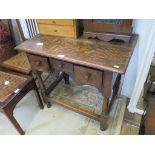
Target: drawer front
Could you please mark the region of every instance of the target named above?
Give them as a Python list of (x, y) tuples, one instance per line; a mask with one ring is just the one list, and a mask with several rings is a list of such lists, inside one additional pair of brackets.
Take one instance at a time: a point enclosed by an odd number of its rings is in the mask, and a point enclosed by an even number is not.
[(32, 70), (35, 70), (45, 72), (49, 72), (49, 66), (47, 60), (47, 58), (39, 56), (28, 54), (28, 58), (30, 62)]
[(59, 25), (72, 26), (74, 25), (74, 20), (72, 19), (38, 19), (37, 22), (39, 24), (46, 24)]
[(41, 34), (52, 35), (61, 36), (70, 37), (74, 37), (75, 35), (75, 31), (74, 27), (70, 26), (62, 26), (50, 25), (42, 24), (38, 24), (39, 29)]
[(91, 85), (98, 87), (96, 88), (101, 88), (102, 84), (102, 72), (100, 71), (88, 68), (75, 65), (74, 68), (74, 76), (75, 80), (79, 82), (79, 83)]
[(50, 62), (52, 70), (63, 71), (67, 73), (73, 73), (73, 64), (59, 60), (54, 59), (50, 59)]

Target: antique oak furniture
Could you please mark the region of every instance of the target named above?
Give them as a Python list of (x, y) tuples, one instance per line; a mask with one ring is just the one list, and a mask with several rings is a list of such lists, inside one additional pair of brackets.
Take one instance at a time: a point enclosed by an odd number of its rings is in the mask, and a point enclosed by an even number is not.
[(20, 74), (14, 73), (12, 72), (0, 71), (0, 112), (3, 112), (11, 122), (14, 126), (19, 132), (20, 134), (24, 134), (25, 133), (18, 123), (13, 115), (14, 108), (15, 108), (17, 104), (30, 90), (34, 89), (38, 102), (40, 108), (43, 109), (44, 106), (43, 105), (37, 89), (35, 82), (33, 78), (28, 76), (24, 76)]
[[(40, 87), (42, 90), (42, 95), (44, 100), (48, 107), (52, 106), (51, 105), (50, 101), (53, 101), (67, 108), (99, 121), (101, 130), (105, 130), (107, 126), (107, 120), (110, 109), (119, 88), (120, 78), (121, 80), (121, 75), (125, 73), (127, 67), (134, 47), (137, 39), (137, 35), (132, 35), (130, 42), (128, 43), (113, 42), (113, 43), (96, 40), (91, 40), (80, 38), (77, 39), (65, 37), (44, 35), (38, 35), (33, 38), (24, 42), (16, 47), (15, 49), (21, 51), (25, 51), (27, 54), (33, 71), (36, 75), (39, 81)], [(98, 88), (102, 93), (104, 97), (102, 113), (99, 115), (93, 112), (91, 112), (87, 109), (79, 108), (75, 105), (69, 103), (63, 100), (60, 100), (53, 96), (51, 97), (49, 94), (57, 85), (63, 78), (66, 84), (69, 84), (69, 75), (73, 77), (76, 81), (82, 84), (87, 84), (92, 85)], [(41, 79), (40, 74), (42, 72), (47, 72), (57, 76), (56, 80), (49, 87), (45, 87), (45, 86)], [(117, 77), (115, 82), (112, 87), (112, 81), (113, 73), (117, 73)]]
[(78, 34), (78, 21), (73, 19), (37, 19), (37, 23), (39, 28), (40, 34), (52, 35), (61, 36), (77, 38)]
[(129, 42), (131, 38), (132, 34), (132, 20), (128, 19), (85, 19), (84, 21), (83, 19), (84, 31), (84, 37), (87, 38), (97, 38), (101, 40), (108, 41), (115, 39), (119, 39), (125, 41), (125, 42)]
[[(10, 58), (4, 61), (0, 64), (0, 66), (5, 68), (11, 70), (21, 73), (29, 75), (30, 73), (31, 75), (31, 67), (26, 54), (24, 53), (17, 53), (17, 54)], [(27, 25), (30, 38), (34, 37), (37, 33), (37, 29), (35, 24), (34, 21), (35, 20), (26, 20)], [(28, 39), (26, 38), (25, 37), (19, 20), (17, 19), (16, 21), (18, 29), (20, 33), (21, 40), (22, 42)], [(12, 25), (10, 20), (8, 21), (10, 21), (10, 25)], [(10, 27), (14, 28), (12, 26)], [(14, 36), (13, 33), (12, 36)]]
[(15, 45), (11, 36), (10, 22), (8, 20), (4, 19), (2, 19), (4, 20), (0, 19), (0, 62), (1, 62), (9, 58), (14, 55), (15, 55), (15, 53), (13, 49), (15, 46)]

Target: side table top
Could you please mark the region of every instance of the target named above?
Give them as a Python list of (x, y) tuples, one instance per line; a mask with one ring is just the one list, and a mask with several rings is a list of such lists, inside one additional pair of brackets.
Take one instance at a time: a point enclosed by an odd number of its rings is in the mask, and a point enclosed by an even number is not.
[(100, 41), (96, 39), (88, 39), (78, 38), (78, 39), (62, 37), (54, 36), (42, 35), (38, 35), (33, 38), (24, 42), (14, 48), (17, 50), (22, 51), (29, 53), (43, 56), (62, 60), (76, 64), (82, 65), (90, 67), (101, 70), (106, 70), (122, 74), (124, 74), (128, 65), (131, 56), (136, 43), (138, 37), (137, 35), (133, 35), (131, 40), (129, 43), (115, 42), (108, 42)]
[(7, 100), (8, 100), (9, 97), (13, 94), (18, 93), (19, 89), (20, 91), (20, 86), (24, 84), (27, 80), (27, 79), (28, 78), (24, 77), (10, 73), (5, 72), (1, 71), (0, 72), (0, 108), (2, 104), (2, 103)]

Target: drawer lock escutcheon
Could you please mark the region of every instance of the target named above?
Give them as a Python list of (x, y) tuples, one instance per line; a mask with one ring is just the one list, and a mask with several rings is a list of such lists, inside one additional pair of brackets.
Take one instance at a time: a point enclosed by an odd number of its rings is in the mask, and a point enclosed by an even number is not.
[(43, 65), (42, 64), (42, 62), (40, 61), (36, 61), (36, 65), (39, 66)]
[(85, 75), (85, 79), (88, 80), (90, 79), (91, 75), (92, 74), (88, 73)]

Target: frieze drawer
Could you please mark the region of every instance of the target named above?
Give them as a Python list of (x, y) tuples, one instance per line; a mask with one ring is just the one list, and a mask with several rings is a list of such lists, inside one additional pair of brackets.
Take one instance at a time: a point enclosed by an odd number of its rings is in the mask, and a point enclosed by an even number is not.
[(32, 70), (35, 70), (45, 72), (49, 72), (50, 71), (49, 68), (48, 62), (46, 57), (36, 56), (38, 55), (27, 54), (29, 60), (31, 65)]
[(102, 71), (96, 70), (89, 68), (76, 65), (74, 65), (74, 77), (76, 81), (82, 84), (86, 84), (94, 86), (98, 88), (101, 88), (102, 84)]
[(72, 73), (73, 71), (73, 64), (67, 62), (61, 61), (63, 60), (50, 59), (50, 62), (52, 70), (61, 71), (68, 73)]

